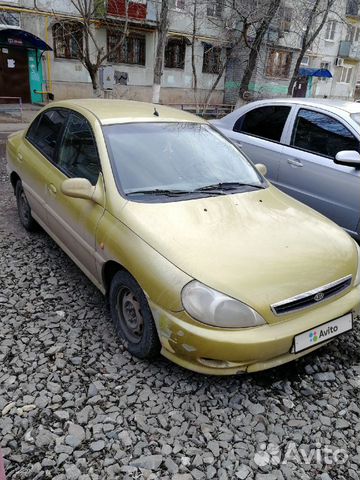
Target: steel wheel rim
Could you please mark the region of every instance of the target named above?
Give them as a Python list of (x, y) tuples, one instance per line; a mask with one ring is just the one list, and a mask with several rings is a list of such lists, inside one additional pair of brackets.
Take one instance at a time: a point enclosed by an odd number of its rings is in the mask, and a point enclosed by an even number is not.
[(118, 316), (123, 330), (127, 339), (133, 343), (139, 343), (142, 339), (144, 327), (144, 322), (139, 302), (133, 292), (128, 287), (122, 287), (119, 291), (116, 304)]

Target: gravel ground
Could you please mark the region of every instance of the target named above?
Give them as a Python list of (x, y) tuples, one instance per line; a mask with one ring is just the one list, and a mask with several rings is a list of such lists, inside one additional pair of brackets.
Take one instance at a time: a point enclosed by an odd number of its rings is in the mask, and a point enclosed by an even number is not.
[[(0, 236), (1, 243), (0, 288), (0, 437), (8, 478), (15, 479), (89, 480), (102, 479), (166, 479), (179, 480), (202, 479), (254, 479), (261, 480), (284, 479), (357, 479), (360, 465), (360, 371), (359, 328), (312, 355), (281, 368), (255, 375), (219, 378), (199, 375), (182, 369), (161, 358), (151, 363), (132, 358), (115, 338), (108, 311), (102, 296), (44, 232), (29, 234), (22, 229), (17, 218), (15, 203), (5, 170), (4, 147), (2, 142), (0, 154)], [(332, 456), (323, 449), (343, 449)]]

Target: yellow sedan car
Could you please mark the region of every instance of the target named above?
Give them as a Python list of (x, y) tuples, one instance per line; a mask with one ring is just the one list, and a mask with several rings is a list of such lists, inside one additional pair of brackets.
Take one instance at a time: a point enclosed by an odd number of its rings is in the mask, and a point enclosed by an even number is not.
[(221, 375), (263, 370), (298, 358), (352, 329), (354, 320), (359, 319), (360, 299), (359, 247), (345, 232), (329, 220), (276, 189), (264, 177), (264, 165), (255, 167), (236, 147), (205, 121), (193, 115), (165, 107), (139, 102), (96, 100), (75, 100), (53, 103), (41, 111), (26, 131), (10, 135), (7, 146), (8, 171), (16, 196), (20, 220), (28, 231), (40, 224), (104, 294), (108, 295), (112, 318), (118, 334), (130, 352), (140, 358), (150, 358), (160, 353), (177, 364), (198, 372)]

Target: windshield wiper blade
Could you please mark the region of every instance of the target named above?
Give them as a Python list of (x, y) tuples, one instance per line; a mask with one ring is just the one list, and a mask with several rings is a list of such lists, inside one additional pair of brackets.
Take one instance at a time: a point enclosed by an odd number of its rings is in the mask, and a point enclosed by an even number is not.
[(233, 190), (238, 188), (239, 187), (247, 186), (260, 189), (266, 188), (262, 185), (258, 185), (256, 184), (237, 182), (221, 182), (219, 183), (205, 186), (197, 188), (196, 191), (202, 191), (223, 190)]
[(127, 194), (125, 195), (135, 195), (139, 194), (150, 195), (165, 195), (172, 196), (188, 194), (193, 193), (192, 191), (171, 189), (147, 189), (149, 190), (143, 189), (145, 190), (139, 190), (125, 193)]
[(135, 195), (139, 194), (148, 195), (155, 195), (178, 196), (185, 195), (198, 194), (203, 193), (209, 195), (222, 195), (225, 193), (221, 190), (197, 190), (199, 189), (193, 190), (179, 190), (173, 189), (175, 190), (169, 189), (151, 189), (147, 190), (142, 190), (134, 191), (126, 193), (126, 195)]

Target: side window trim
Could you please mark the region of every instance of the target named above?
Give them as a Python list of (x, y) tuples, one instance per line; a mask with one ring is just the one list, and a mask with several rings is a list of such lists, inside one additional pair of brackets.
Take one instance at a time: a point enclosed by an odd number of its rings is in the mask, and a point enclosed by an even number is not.
[(25, 136), (25, 139), (29, 141), (32, 144), (30, 137), (30, 132), (35, 125), (36, 122), (36, 127), (38, 126), (39, 122), (42, 117), (44, 112), (42, 112), (37, 115), (27, 129)]
[(334, 159), (332, 156), (306, 149), (302, 148), (292, 144), (295, 133), (296, 122), (298, 115), (301, 110), (311, 111), (325, 115), (335, 120), (344, 125), (344, 126), (353, 136), (359, 143), (360, 146), (360, 141), (358, 137), (349, 123), (341, 117), (332, 112), (315, 107), (297, 105), (297, 108), (295, 114), (294, 120), (293, 122), (288, 146), (291, 148), (324, 158), (329, 159), (333, 161)]
[(67, 116), (61, 131), (56, 147), (54, 151), (54, 158), (53, 162), (52, 162), (55, 167), (59, 169), (58, 162), (59, 149), (62, 144), (65, 132), (72, 112), (70, 109), (66, 109), (67, 111)]
[[(287, 104), (285, 103), (268, 103), (254, 107), (250, 107), (243, 113), (242, 117), (236, 119), (231, 128), (232, 131), (239, 134), (244, 135), (261, 140), (279, 145), (284, 145), (284, 141), (285, 135), (289, 127), (289, 123), (292, 112), (292, 105)], [(289, 108), (289, 112), (285, 123), (282, 132), (281, 136), (279, 141), (271, 139), (258, 135), (251, 133), (239, 131), (234, 130), (236, 124), (241, 118), (242, 120), (241, 126), (243, 123), (244, 119), (247, 114), (257, 109), (268, 107), (275, 107), (273, 106), (280, 107), (284, 107)]]
[(301, 107), (300, 106), (296, 104), (297, 105), (291, 105), (291, 110), (288, 116), (286, 123), (284, 127), (283, 134), (281, 139), (281, 143), (286, 146), (291, 147), (291, 141), (295, 124), (298, 112)]
[[(33, 142), (29, 136), (30, 129), (34, 125), (32, 123), (26, 133), (25, 138), (37, 151), (53, 165), (56, 166), (57, 153), (60, 142), (58, 140), (56, 147), (54, 151), (54, 158), (52, 158), (43, 151), (36, 145), (34, 141)], [(67, 112), (67, 116), (65, 122), (61, 128), (60, 137), (58, 137), (62, 139), (66, 125), (67, 125), (70, 110), (66, 108), (62, 107), (53, 107), (47, 109), (37, 116), (35, 120), (38, 126), (43, 115), (48, 112), (62, 110)]]

